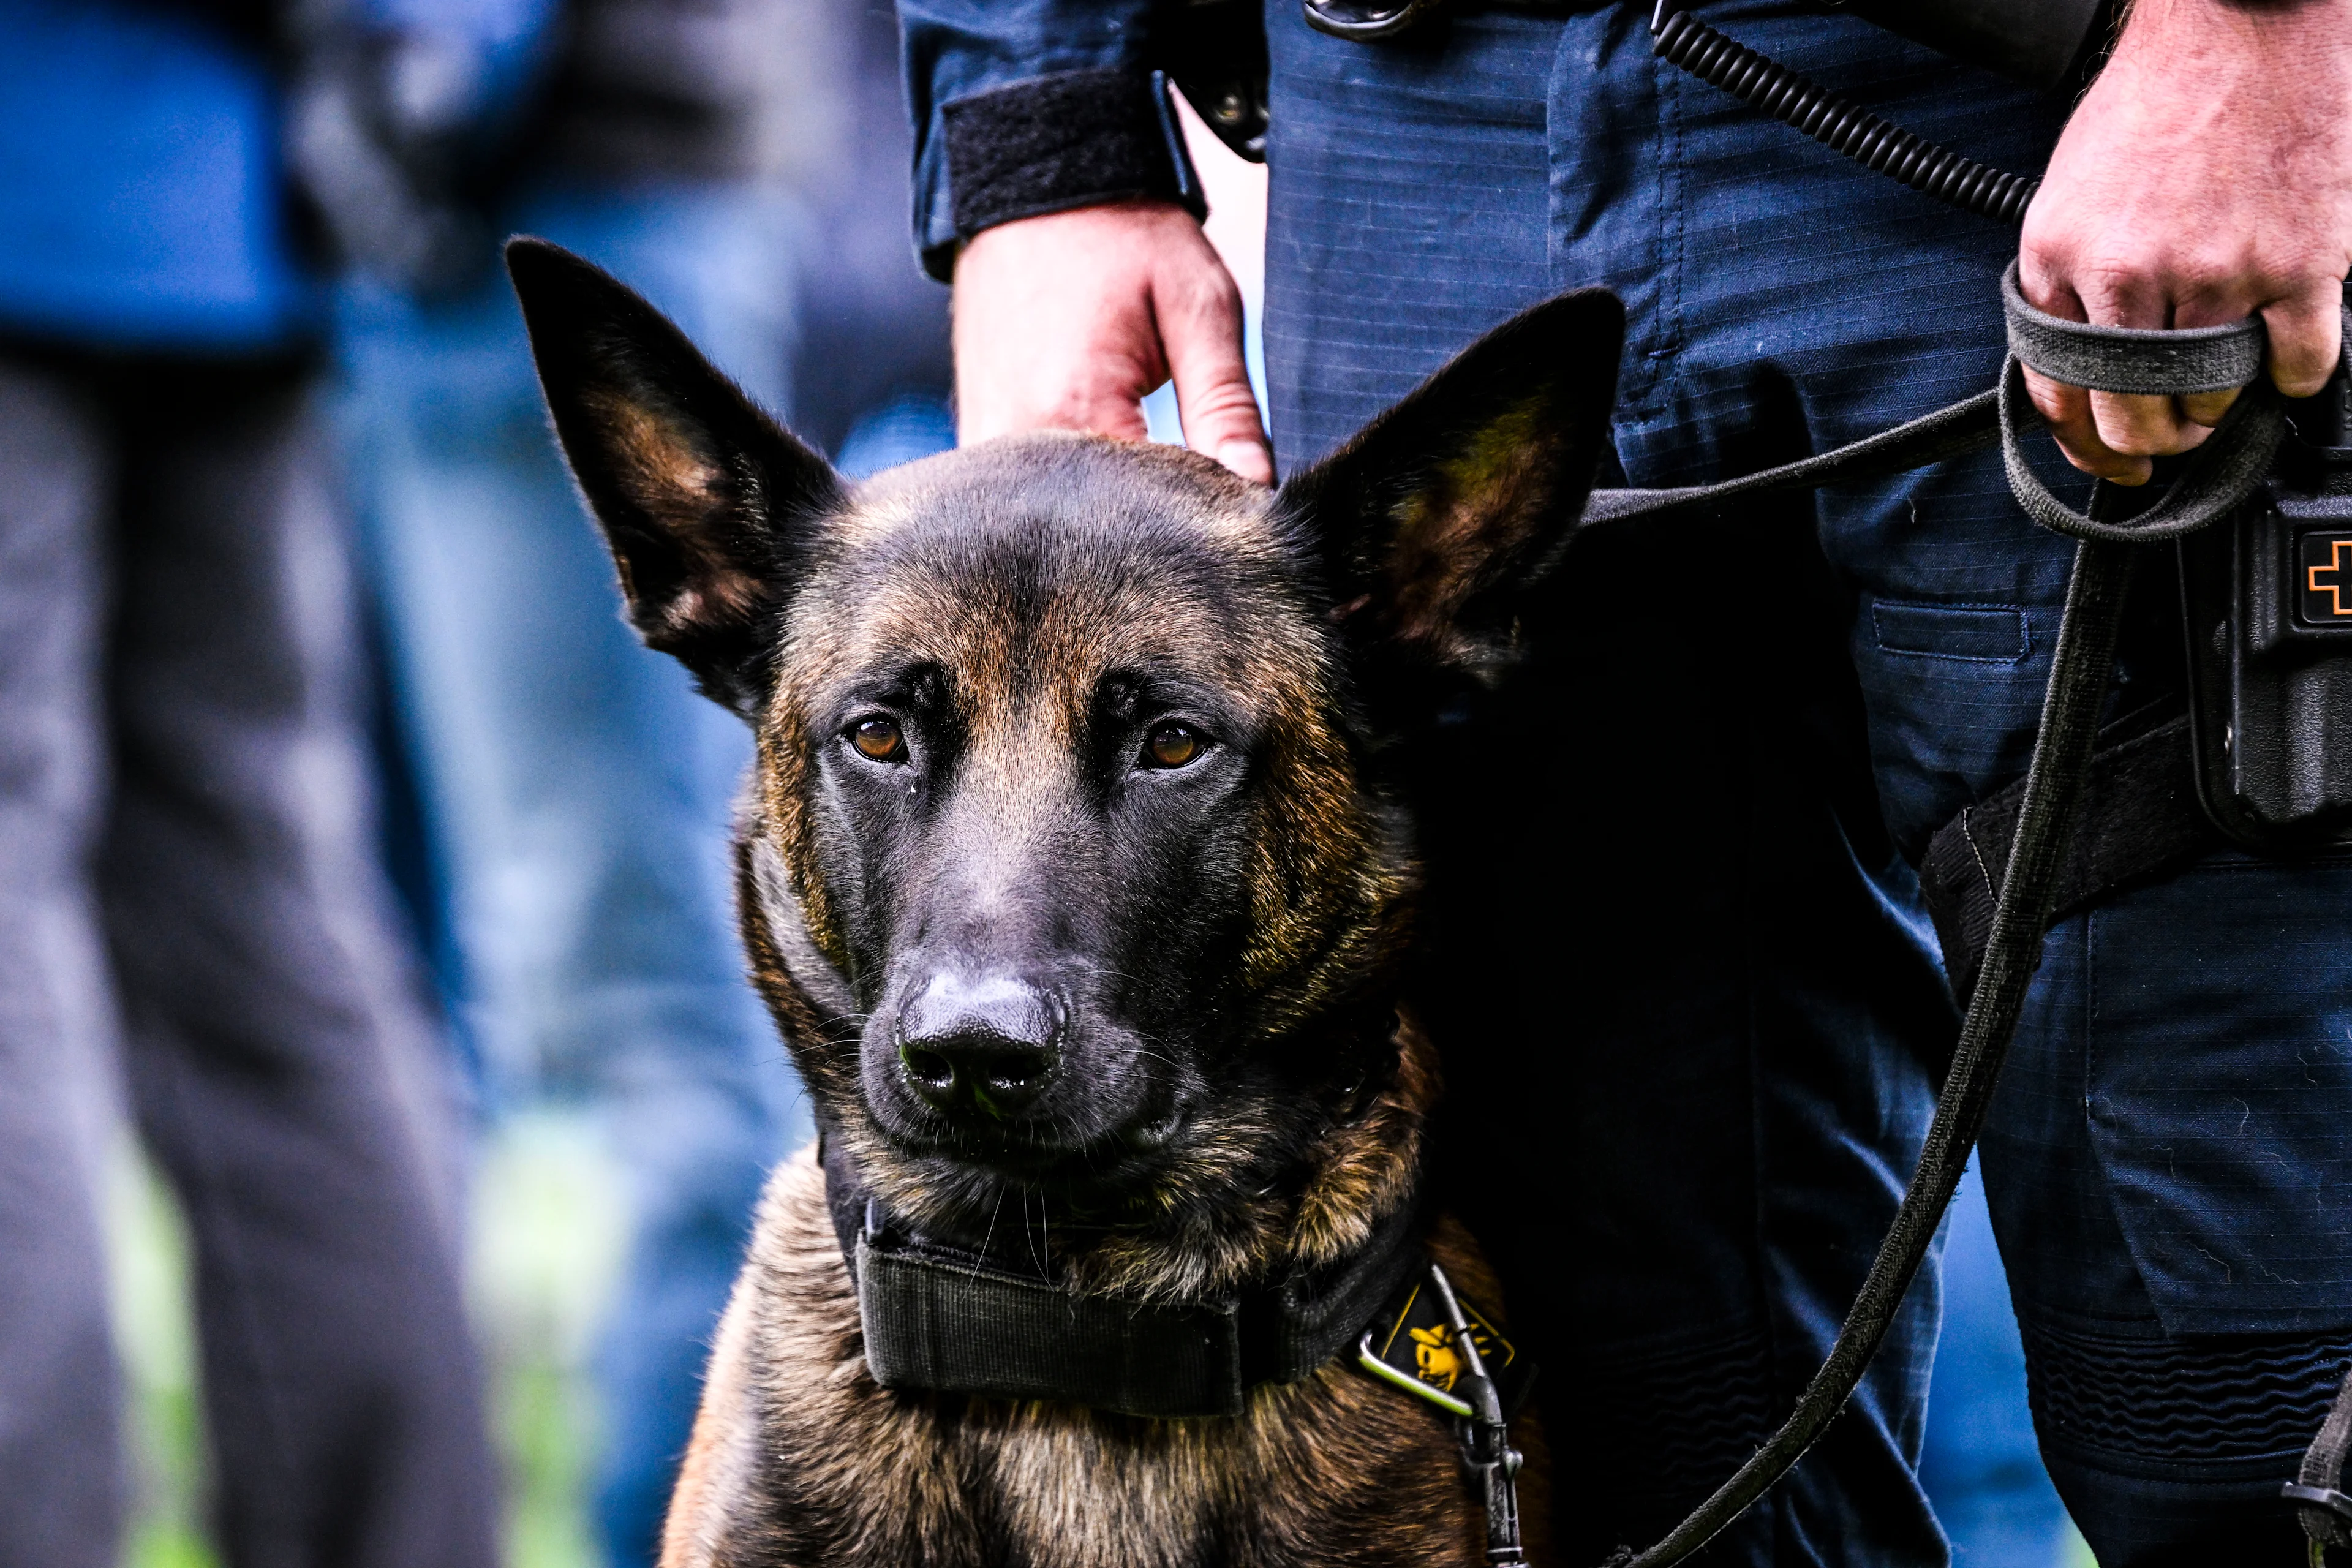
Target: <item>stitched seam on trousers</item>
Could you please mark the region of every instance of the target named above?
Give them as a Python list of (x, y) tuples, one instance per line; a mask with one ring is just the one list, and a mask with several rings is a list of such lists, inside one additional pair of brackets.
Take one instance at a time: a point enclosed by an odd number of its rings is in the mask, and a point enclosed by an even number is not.
[(1658, 197), (1661, 214), (1659, 256), (1658, 337), (1653, 356), (1659, 365), (1650, 385), (1650, 413), (1662, 415), (1669, 405), (1672, 386), (1680, 368), (1685, 311), (1684, 285), (1687, 239), (1682, 196), (1684, 173), (1683, 141), (1685, 76), (1662, 60), (1654, 61), (1656, 78), (1666, 81), (1661, 95), (1660, 133), (1658, 146)]
[(1728, 1334), (1676, 1347), (1676, 1352), (1650, 1358), (1623, 1354), (1620, 1347), (1591, 1348), (1590, 1366), (1577, 1368), (1580, 1429), (1608, 1436), (1583, 1454), (1580, 1463), (1606, 1491), (1651, 1503), (1680, 1505), (1727, 1477), (1768, 1435), (1784, 1402), (1776, 1394), (1775, 1338), (1768, 1320), (1758, 1320)]
[(2163, 1340), (2079, 1333), (2032, 1320), (2022, 1321), (2033, 1414), (2045, 1440), (2064, 1452), (2140, 1462), (2188, 1465), (2240, 1460), (2252, 1464), (2298, 1452), (2323, 1421), (2352, 1349), (2343, 1336), (2237, 1336), (2210, 1340)]

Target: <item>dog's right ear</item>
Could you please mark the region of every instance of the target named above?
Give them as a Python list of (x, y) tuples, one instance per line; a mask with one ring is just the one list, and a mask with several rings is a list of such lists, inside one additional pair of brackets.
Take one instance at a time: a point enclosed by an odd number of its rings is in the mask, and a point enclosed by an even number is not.
[(1623, 331), (1623, 307), (1605, 290), (1585, 289), (1535, 306), (1480, 338), (1330, 456), (1285, 482), (1276, 504), (1322, 555), (1333, 620), (1369, 655), (1487, 679), (1513, 657), (1519, 615), (1572, 534), (1606, 443)]
[(649, 646), (679, 658), (710, 698), (751, 721), (765, 700), (777, 615), (821, 520), (841, 499), (841, 481), (824, 460), (779, 427), (696, 351), (685, 335), (633, 290), (577, 256), (541, 239), (510, 239), (504, 253), (530, 335), (541, 384), (566, 458), (611, 547), (631, 620)]

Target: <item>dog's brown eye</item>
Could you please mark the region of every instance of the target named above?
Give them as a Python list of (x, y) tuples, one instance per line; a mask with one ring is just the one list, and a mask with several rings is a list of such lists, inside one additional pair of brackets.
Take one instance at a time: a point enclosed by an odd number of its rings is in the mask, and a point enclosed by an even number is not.
[(1165, 768), (1180, 768), (1194, 761), (1202, 749), (1202, 741), (1198, 732), (1181, 723), (1171, 721), (1160, 724), (1151, 731), (1146, 744), (1146, 755), (1151, 764)]
[(877, 717), (862, 720), (854, 727), (851, 736), (853, 743), (862, 755), (879, 762), (902, 760), (905, 754), (904, 740), (899, 727), (891, 720)]

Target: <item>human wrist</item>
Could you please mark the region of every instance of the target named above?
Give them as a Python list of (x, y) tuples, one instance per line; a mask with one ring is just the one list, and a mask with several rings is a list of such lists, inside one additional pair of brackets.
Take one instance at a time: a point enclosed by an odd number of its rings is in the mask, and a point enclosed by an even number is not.
[(2131, 0), (2120, 22), (2115, 59), (2178, 47), (2297, 57), (2316, 50), (2352, 54), (2352, 0)]

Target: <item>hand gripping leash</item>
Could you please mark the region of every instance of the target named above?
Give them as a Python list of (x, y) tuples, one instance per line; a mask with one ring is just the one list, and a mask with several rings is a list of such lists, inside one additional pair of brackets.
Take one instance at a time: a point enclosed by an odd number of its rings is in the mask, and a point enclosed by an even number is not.
[[(1780, 1429), (1708, 1499), (1647, 1551), (1620, 1548), (1604, 1568), (1666, 1568), (1696, 1552), (1788, 1472), (1842, 1410), (1885, 1336), (1932, 1240), (1978, 1136), (2040, 955), (2058, 874), (2066, 858), (2111, 676), (2134, 545), (2175, 540), (2230, 515), (2267, 473), (2286, 428), (2280, 397), (2259, 374), (2264, 342), (2259, 321), (2186, 332), (2089, 327), (2046, 316), (2021, 300), (2013, 264), (2003, 282), (2011, 351), (2000, 388), (1843, 448), (1739, 479), (1680, 490), (1596, 492), (1582, 520), (1589, 524), (1648, 519), (1754, 495), (1892, 474), (2001, 441), (2011, 486), (2030, 517), (2078, 541), (2040, 727), (1983, 959), (1918, 1164), (1905, 1198), (1828, 1356)], [(2129, 519), (2110, 519), (2109, 488), (2095, 484), (2089, 511), (2077, 512), (2054, 497), (2025, 463), (2021, 441), (2039, 426), (2023, 394), (2024, 364), (2102, 391), (2172, 395), (2238, 384), (2247, 389), (2157, 503)], [(2352, 1441), (2352, 1415), (2335, 1458)]]

